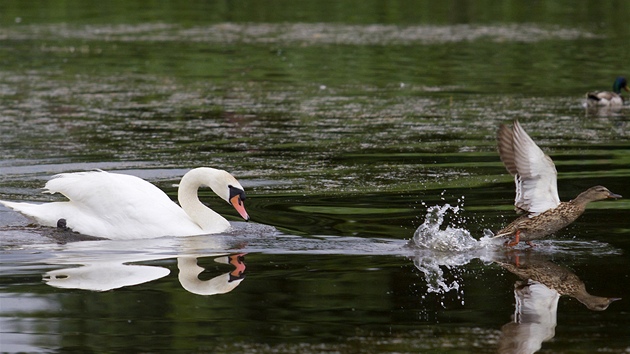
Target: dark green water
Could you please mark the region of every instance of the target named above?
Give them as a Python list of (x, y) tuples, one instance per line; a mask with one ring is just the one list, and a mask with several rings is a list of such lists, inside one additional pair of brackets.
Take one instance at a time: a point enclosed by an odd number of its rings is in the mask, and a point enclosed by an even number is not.
[[(531, 343), (528, 352), (625, 352), (630, 350), (629, 289), (629, 199), (593, 203), (576, 223), (534, 248), (508, 252), (499, 247), (445, 253), (405, 248), (433, 205), (457, 205), (463, 208), (444, 212), (443, 231), (447, 225), (481, 239), (484, 229), (497, 230), (513, 219), (514, 187), (496, 152), (495, 136), (498, 125), (518, 118), (535, 141), (555, 160), (560, 198), (567, 201), (592, 185), (601, 184), (622, 195), (630, 197), (630, 109), (584, 111), (581, 100), (588, 90), (610, 89), (616, 75), (630, 75), (625, 49), (630, 39), (630, 3), (589, 1), (470, 3), (352, 1), (298, 2), (281, 1), (181, 2), (5, 2), (0, 5), (0, 199), (45, 202), (56, 198), (40, 193), (45, 181), (56, 173), (99, 168), (137, 175), (155, 183), (175, 199), (177, 181), (190, 167), (211, 166), (229, 170), (245, 186), (251, 223), (237, 223), (229, 235), (130, 242), (84, 241), (35, 226), (7, 208), (0, 208), (0, 352), (232, 352), (279, 353), (362, 352), (423, 353), (508, 352), (509, 342)], [(510, 329), (515, 307), (514, 287), (519, 278), (498, 264), (516, 259), (537, 267), (551, 262), (575, 273), (593, 295), (624, 298), (601, 312), (592, 311), (569, 295), (559, 298), (554, 326), (533, 326), (530, 335)], [(226, 263), (226, 254), (244, 254), (245, 278), (230, 282), (231, 288), (211, 288), (212, 280), (236, 268)], [(204, 190), (201, 199), (230, 220), (237, 220), (234, 210)], [(71, 279), (84, 279), (83, 286), (63, 287), (49, 279), (57, 271)], [(200, 271), (189, 287), (178, 267)], [(435, 237), (453, 236), (435, 229)]]

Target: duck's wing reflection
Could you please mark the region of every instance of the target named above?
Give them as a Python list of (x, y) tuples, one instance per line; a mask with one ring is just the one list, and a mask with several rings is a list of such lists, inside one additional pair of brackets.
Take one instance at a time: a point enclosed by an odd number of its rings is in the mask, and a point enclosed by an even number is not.
[(558, 301), (560, 297), (559, 293), (538, 282), (530, 281), (524, 282), (518, 280), (515, 284), (514, 292), (516, 304), (512, 322), (505, 324), (501, 329), (502, 333), (499, 342), (499, 353), (533, 353), (537, 351), (541, 348), (543, 342), (549, 340), (554, 337), (555, 333), (557, 310)]

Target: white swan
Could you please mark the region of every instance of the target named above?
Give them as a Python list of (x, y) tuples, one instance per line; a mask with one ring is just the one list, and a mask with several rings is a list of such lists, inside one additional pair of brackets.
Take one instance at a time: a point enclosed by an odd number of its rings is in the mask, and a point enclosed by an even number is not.
[(197, 194), (199, 186), (208, 186), (220, 197), (233, 206), (245, 220), (249, 219), (243, 203), (245, 196), (244, 189), (236, 179), (226, 171), (205, 167), (192, 169), (182, 177), (178, 190), (178, 198), (181, 208), (156, 186), (135, 176), (99, 171), (57, 174), (44, 187), (46, 193), (60, 193), (67, 197), (69, 201), (40, 204), (0, 201), (0, 203), (33, 219), (41, 225), (55, 227), (60, 219), (65, 219), (67, 227), (82, 234), (113, 239), (150, 238), (164, 236), (188, 236), (223, 232), (230, 228), (230, 222), (200, 202)]

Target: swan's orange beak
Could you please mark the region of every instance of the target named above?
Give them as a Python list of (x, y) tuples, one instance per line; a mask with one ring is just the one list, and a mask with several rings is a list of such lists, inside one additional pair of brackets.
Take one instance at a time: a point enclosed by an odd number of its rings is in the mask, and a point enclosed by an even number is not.
[(244, 204), (242, 200), (240, 195), (235, 195), (230, 199), (230, 203), (238, 212), (241, 216), (241, 217), (247, 221), (249, 220), (249, 218), (248, 214), (245, 209)]

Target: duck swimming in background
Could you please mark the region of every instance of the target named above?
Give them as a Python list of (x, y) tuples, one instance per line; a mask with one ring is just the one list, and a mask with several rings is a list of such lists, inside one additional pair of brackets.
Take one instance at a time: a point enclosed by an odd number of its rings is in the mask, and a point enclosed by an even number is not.
[(539, 148), (522, 127), (516, 119), (511, 126), (501, 125), (497, 135), (499, 155), (509, 173), (514, 176), (516, 188), (515, 206), (517, 211), (526, 213), (498, 232), (495, 237), (513, 237), (513, 241), (506, 241), (507, 246), (511, 247), (516, 245), (521, 241), (525, 241), (532, 247), (532, 240), (543, 238), (567, 226), (577, 219), (584, 211), (589, 202), (613, 198), (621, 198), (621, 196), (613, 193), (603, 186), (594, 186), (583, 192), (574, 199), (568, 202), (560, 202), (557, 190), (557, 172), (553, 161)]
[(198, 187), (208, 186), (220, 197), (234, 207), (245, 220), (250, 220), (243, 203), (245, 199), (244, 189), (236, 179), (226, 171), (207, 167), (200, 167), (189, 171), (181, 179), (178, 190), (178, 199), (181, 207), (176, 204), (161, 190), (154, 185), (140, 178), (129, 175), (96, 171), (58, 174), (45, 184), (45, 193), (60, 193), (67, 197), (70, 201), (38, 204), (2, 201), (0, 203), (23, 214), (44, 226), (68, 229), (85, 235), (115, 239), (152, 238), (164, 236), (189, 236), (224, 232), (230, 228), (230, 223), (220, 215), (201, 203), (198, 197)]
[(587, 107), (606, 106), (622, 106), (624, 102), (624, 98), (621, 95), (621, 89), (628, 91), (630, 91), (626, 78), (619, 76), (621, 77), (617, 77), (613, 85), (613, 92), (607, 91), (600, 91), (588, 92), (586, 95), (586, 101)]

